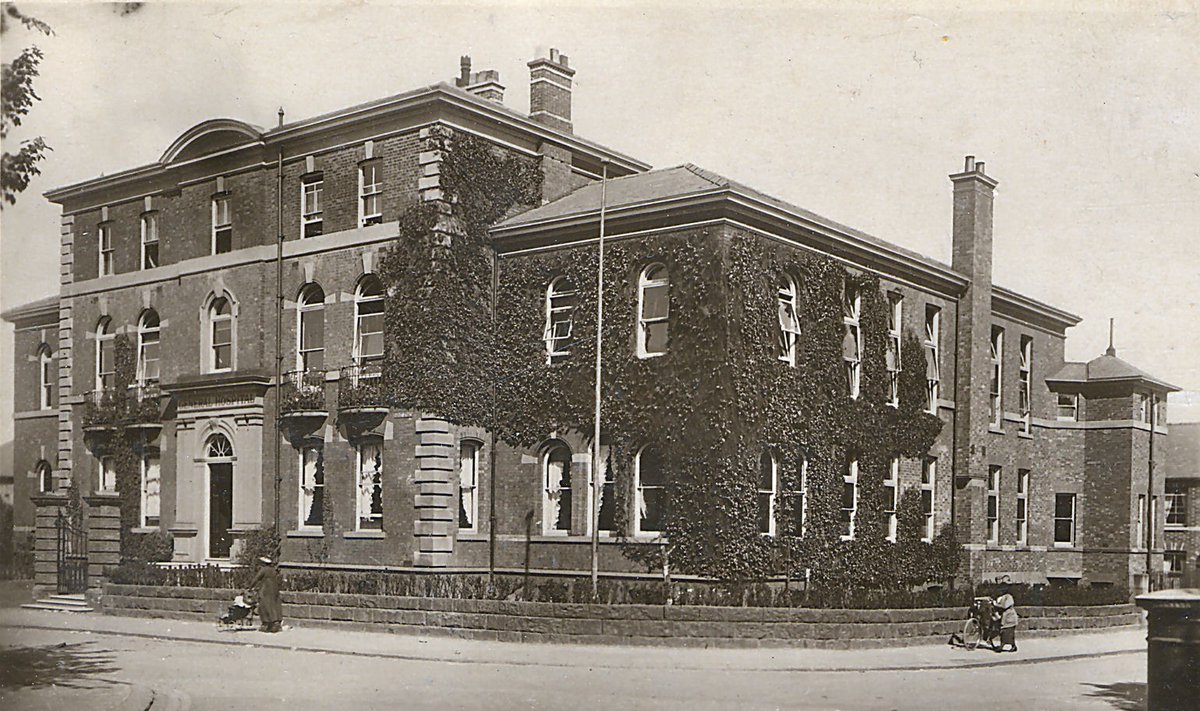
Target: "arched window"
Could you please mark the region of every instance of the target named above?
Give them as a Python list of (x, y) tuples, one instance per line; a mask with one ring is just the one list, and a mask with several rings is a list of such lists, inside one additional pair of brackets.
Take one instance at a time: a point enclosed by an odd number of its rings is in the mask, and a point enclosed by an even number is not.
[(796, 283), (791, 277), (784, 275), (777, 294), (778, 303), (779, 337), (779, 358), (792, 367), (796, 366), (797, 345), (800, 333), (800, 324), (797, 311), (798, 296)]
[(848, 282), (844, 285), (843, 296), (843, 320), (844, 326), (843, 355), (850, 398), (857, 398), (860, 392), (862, 341), (860, 324), (861, 310), (861, 296), (856, 287)]
[(223, 372), (232, 370), (234, 365), (234, 345), (235, 323), (232, 304), (226, 294), (213, 299), (208, 308), (209, 341), (208, 348), (208, 360), (209, 372)]
[(553, 533), (569, 533), (572, 525), (572, 499), (571, 472), (572, 454), (570, 449), (562, 443), (555, 443), (547, 447), (543, 455), (543, 532), (548, 534)]
[(96, 329), (96, 390), (103, 391), (113, 389), (115, 382), (115, 370), (114, 341), (115, 333), (111, 327), (111, 320), (107, 317), (102, 317), (98, 323)]
[(758, 477), (757, 507), (758, 525), (760, 533), (774, 536), (776, 531), (775, 514), (776, 499), (778, 488), (778, 464), (774, 455), (768, 450), (764, 450), (760, 457)]
[(384, 290), (381, 282), (376, 276), (368, 274), (360, 282), (355, 299), (355, 335), (353, 356), (356, 364), (363, 369), (362, 375), (378, 375), (383, 354), (384, 336)]
[(637, 337), (637, 354), (641, 359), (663, 355), (667, 353), (669, 337), (668, 331), (669, 319), (669, 276), (665, 267), (659, 263), (645, 267), (639, 278), (638, 328)]
[(137, 379), (140, 384), (157, 384), (160, 378), (160, 363), (159, 358), (160, 336), (160, 322), (158, 314), (152, 309), (148, 309), (138, 323)]
[(553, 364), (565, 360), (570, 354), (570, 345), (572, 340), (573, 316), (576, 307), (577, 293), (570, 281), (563, 275), (551, 281), (547, 289), (545, 306), (546, 318), (544, 333), (548, 363)]
[(372, 438), (361, 441), (357, 446), (357, 467), (358, 473), (357, 518), (359, 530), (382, 530), (383, 503), (382, 498), (382, 458), (383, 440), (378, 438)]
[(52, 351), (48, 344), (42, 343), (38, 349), (39, 383), (39, 409), (46, 410), (51, 409), (53, 402), (53, 380), (54, 380)]
[(481, 445), (479, 441), (465, 439), (460, 442), (459, 497), (459, 521), (458, 526), (460, 530), (473, 532), (478, 530), (478, 501), (479, 467)]
[(50, 463), (44, 460), (39, 460), (35, 466), (35, 471), (39, 493), (50, 493), (54, 491), (54, 486), (53, 473)]
[(634, 467), (636, 500), (635, 534), (661, 532), (665, 530), (666, 522), (667, 492), (668, 479), (660, 450), (655, 445), (647, 445), (636, 454)]
[(233, 453), (232, 445), (224, 434), (217, 433), (211, 436), (208, 440), (206, 450), (206, 455), (209, 460), (220, 459), (233, 459)]
[(297, 311), (297, 369), (303, 372), (324, 370), (324, 292), (315, 282), (304, 287), (300, 294)]

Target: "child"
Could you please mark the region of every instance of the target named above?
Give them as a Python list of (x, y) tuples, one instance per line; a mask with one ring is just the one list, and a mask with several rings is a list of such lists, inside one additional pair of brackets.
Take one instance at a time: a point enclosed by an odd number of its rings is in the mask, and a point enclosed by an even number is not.
[(995, 607), (1000, 613), (1000, 652), (1005, 651), (1005, 647), (1011, 647), (1009, 651), (1016, 652), (1015, 631), (1018, 624), (1019, 618), (1015, 609), (1015, 602), (1011, 594), (1012, 585), (1008, 580), (1004, 580), (1002, 589), (1003, 593), (994, 602)]

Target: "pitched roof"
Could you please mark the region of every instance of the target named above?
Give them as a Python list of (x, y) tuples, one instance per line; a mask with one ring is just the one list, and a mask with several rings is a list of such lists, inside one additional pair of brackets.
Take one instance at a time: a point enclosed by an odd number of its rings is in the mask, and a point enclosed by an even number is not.
[(1098, 383), (1129, 381), (1139, 381), (1169, 391), (1177, 391), (1181, 389), (1151, 375), (1116, 356), (1115, 349), (1110, 348), (1106, 353), (1085, 363), (1075, 362), (1068, 362), (1056, 373), (1046, 380), (1053, 382)]
[[(731, 191), (872, 244), (903, 255), (941, 270), (953, 271), (949, 265), (829, 219), (687, 162), (682, 165), (623, 176), (606, 181), (606, 209), (613, 210), (670, 199), (688, 197), (723, 191)], [(601, 196), (601, 183), (595, 180), (552, 202), (516, 215), (496, 225), (495, 229), (499, 230), (599, 211)]]
[[(968, 278), (945, 263), (824, 217), (689, 163), (610, 179), (604, 189), (606, 210), (616, 212), (641, 208), (652, 209), (656, 203), (686, 200), (724, 193), (740, 197), (820, 228), (849, 237), (851, 242), (868, 245), (871, 250), (917, 264), (965, 283)], [(596, 181), (582, 186), (570, 193), (551, 202), (512, 216), (492, 227), (498, 238), (560, 221), (582, 220), (599, 212), (602, 192), (601, 183)], [(1061, 329), (1077, 324), (1081, 318), (1068, 312), (993, 284), (993, 300), (999, 303), (992, 308), (1037, 314), (1048, 319)]]

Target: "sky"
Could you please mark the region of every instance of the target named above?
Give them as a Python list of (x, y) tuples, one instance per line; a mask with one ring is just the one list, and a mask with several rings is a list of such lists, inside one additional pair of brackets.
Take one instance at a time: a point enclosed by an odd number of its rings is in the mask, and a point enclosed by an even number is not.
[[(42, 98), (10, 141), (42, 134), (53, 149), (30, 188), (0, 214), (0, 309), (57, 293), (58, 209), (40, 196), (47, 189), (156, 161), (175, 137), (202, 120), (228, 116), (271, 127), (281, 105), (291, 121), (456, 77), (461, 54), (471, 54), (475, 69), (499, 69), (510, 108), (528, 111), (528, 61), (557, 47), (575, 67), (574, 132), (660, 167), (689, 162), (941, 261), (950, 262), (951, 186), (946, 175), (961, 170), (964, 154), (976, 155), (1000, 183), (996, 196), (994, 282), (1080, 315), (1084, 322), (1068, 332), (1067, 358), (1084, 361), (1103, 353), (1113, 317), (1119, 356), (1185, 390), (1200, 391), (1200, 15), (1195, 2), (1013, 2), (1005, 11), (972, 9), (999, 6), (968, 1), (889, 3), (790, 3), (617, 2), (602, 5), (500, 2), (491, 4), (331, 2), (229, 4), (147, 3), (129, 13), (121, 5), (17, 3), (22, 10), (51, 24), (56, 34), (48, 39), (16, 28), (1, 39), (5, 62), (31, 41), (46, 53), (35, 88)], [(1200, 420), (1200, 394), (1172, 401), (1172, 420)], [(11, 373), (11, 327), (0, 331), (0, 373)], [(0, 413), (12, 412), (10, 376), (0, 378)], [(11, 437), (11, 419), (0, 414), (0, 443)]]

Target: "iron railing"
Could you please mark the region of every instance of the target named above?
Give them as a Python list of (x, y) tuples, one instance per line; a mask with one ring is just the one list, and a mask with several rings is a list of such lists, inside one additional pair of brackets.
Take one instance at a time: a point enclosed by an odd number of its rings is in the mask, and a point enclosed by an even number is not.
[(338, 409), (375, 408), (386, 406), (382, 365), (381, 361), (369, 361), (361, 364), (341, 368), (338, 391)]

